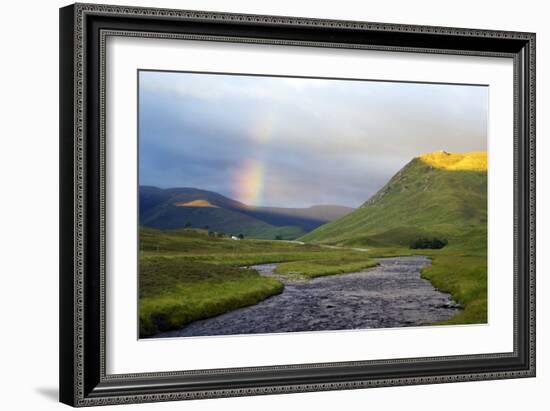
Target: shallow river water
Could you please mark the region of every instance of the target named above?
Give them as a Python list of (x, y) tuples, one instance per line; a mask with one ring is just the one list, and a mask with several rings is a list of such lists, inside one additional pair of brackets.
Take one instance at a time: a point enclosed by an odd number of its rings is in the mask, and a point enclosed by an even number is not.
[[(425, 325), (448, 319), (456, 313), (457, 309), (450, 296), (435, 289), (430, 282), (420, 277), (420, 270), (430, 264), (430, 260), (423, 256), (379, 258), (379, 266), (358, 272), (331, 276), (319, 277), (306, 282), (291, 282), (286, 284), (283, 293), (271, 297), (255, 305), (238, 309), (209, 319), (193, 322), (182, 329), (158, 334), (153, 337), (170, 337), (241, 334), (354, 329), (413, 326)], [(252, 267), (263, 275), (272, 276), (277, 264), (266, 264)]]

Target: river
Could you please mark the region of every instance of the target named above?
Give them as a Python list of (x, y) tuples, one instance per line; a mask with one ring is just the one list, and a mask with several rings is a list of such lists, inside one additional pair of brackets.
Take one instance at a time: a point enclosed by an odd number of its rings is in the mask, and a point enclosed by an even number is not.
[[(398, 327), (426, 325), (445, 320), (453, 316), (458, 309), (448, 294), (443, 293), (434, 288), (430, 282), (420, 277), (420, 270), (431, 263), (427, 257), (421, 256), (379, 258), (379, 266), (359, 272), (314, 278), (308, 281), (286, 282), (283, 293), (271, 297), (255, 305), (238, 309), (209, 319), (196, 321), (181, 329), (158, 334), (153, 337), (171, 337), (268, 333)], [(278, 264), (264, 264), (253, 267), (262, 275), (275, 276), (273, 271)]]

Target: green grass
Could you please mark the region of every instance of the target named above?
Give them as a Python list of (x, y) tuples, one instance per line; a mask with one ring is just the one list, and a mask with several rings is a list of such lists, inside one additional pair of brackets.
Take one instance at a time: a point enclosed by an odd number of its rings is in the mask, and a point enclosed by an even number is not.
[(188, 229), (162, 230), (142, 227), (140, 230), (140, 249), (143, 254), (152, 254), (156, 253), (160, 255), (175, 254), (180, 255), (216, 255), (222, 253), (228, 254), (255, 253), (262, 253), (268, 250), (274, 253), (278, 252), (307, 251), (315, 249), (319, 249), (319, 247), (314, 245), (301, 245), (291, 241), (269, 240), (257, 240), (246, 238), (243, 240), (232, 240), (227, 237), (220, 238), (209, 236), (208, 231), (201, 229)]
[(330, 275), (340, 274), (359, 271), (376, 266), (377, 262), (364, 256), (361, 258), (353, 258), (343, 257), (296, 261), (283, 263), (279, 264), (275, 271), (277, 274), (289, 274), (302, 276), (307, 278), (311, 278)]
[(140, 260), (140, 336), (145, 337), (163, 331), (180, 328), (193, 321), (211, 317), (241, 307), (254, 304), (283, 290), (283, 285), (275, 279), (261, 276), (254, 270), (204, 263), (180, 261), (176, 259), (157, 257)]
[(462, 305), (464, 309), (450, 319), (441, 324), (478, 324), (487, 322), (487, 257), (460, 255), (439, 255), (437, 256), (432, 256), (432, 265), (422, 270), (422, 277), (430, 280), (435, 287), (442, 291), (450, 293), (453, 299)]
[(275, 226), (275, 227), (262, 230), (255, 231), (250, 233), (249, 236), (250, 238), (259, 239), (267, 239), (265, 240), (280, 238), (284, 240), (292, 240), (297, 238), (305, 234), (305, 231), (301, 228), (297, 226), (281, 226), (279, 227)]
[(254, 270), (241, 267), (258, 264), (287, 262), (308, 267), (302, 277), (309, 277), (347, 272), (353, 269), (360, 269), (377, 264), (362, 252), (342, 249), (333, 249), (317, 245), (300, 244), (295, 242), (246, 239), (234, 240), (209, 236), (206, 230), (194, 229), (162, 230), (142, 228), (140, 232), (140, 337), (147, 337), (162, 331), (180, 328), (193, 321), (210, 317), (245, 306), (254, 304), (283, 290), (283, 284), (276, 279), (261, 276)]
[(374, 248), (367, 252), (369, 257), (374, 258), (415, 255), (427, 255), (431, 260), (432, 264), (421, 271), (421, 276), (431, 282), (433, 286), (443, 292), (449, 293), (454, 301), (458, 302), (463, 308), (456, 315), (440, 324), (481, 324), (487, 322), (487, 259), (486, 248), (477, 246), (475, 242), (469, 246), (462, 244), (448, 247), (438, 250), (422, 250), (406, 248)]
[(159, 257), (175, 259), (180, 262), (203, 262), (234, 266), (246, 266), (258, 264), (321, 259), (328, 259), (346, 257), (364, 258), (365, 254), (359, 251), (344, 249), (333, 249), (314, 244), (300, 244), (296, 242), (286, 241), (248, 239), (240, 240), (232, 240), (228, 238), (209, 237), (207, 231), (198, 229), (160, 230), (141, 227), (140, 236), (141, 249), (140, 254), (142, 260)]

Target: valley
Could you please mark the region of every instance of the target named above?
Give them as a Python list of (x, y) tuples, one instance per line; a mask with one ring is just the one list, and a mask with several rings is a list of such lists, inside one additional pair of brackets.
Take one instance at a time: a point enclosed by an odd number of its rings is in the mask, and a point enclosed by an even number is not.
[[(357, 209), (338, 206), (316, 206), (301, 209), (248, 206), (215, 193), (192, 188), (174, 189), (140, 187), (140, 337), (186, 335), (186, 329), (197, 330), (197, 324), (217, 318), (231, 319), (240, 310), (262, 311), (276, 302), (287, 304), (290, 290), (295, 302), (309, 294), (309, 287), (325, 284), (327, 292), (332, 288), (342, 291), (332, 295), (340, 312), (366, 320), (359, 327), (375, 327), (369, 290), (388, 293), (383, 299), (386, 312), (379, 312), (380, 326), (407, 326), (400, 308), (404, 302), (396, 291), (404, 288), (430, 285), (433, 298), (451, 298), (456, 304), (451, 311), (430, 312), (429, 297), (422, 306), (422, 291), (416, 301), (411, 325), (446, 324), (477, 324), (487, 322), (487, 156), (485, 152), (454, 154), (441, 151), (414, 158), (391, 178), (386, 185)], [(356, 278), (349, 286), (368, 300), (346, 307), (345, 279)], [(421, 261), (414, 270), (401, 277), (387, 265), (388, 260), (407, 265), (405, 261)], [(306, 320), (295, 319), (295, 325), (285, 325), (295, 330), (307, 330)], [(390, 281), (372, 282), (381, 269)], [(268, 276), (258, 265), (272, 264)], [(322, 329), (338, 329), (326, 322)], [(393, 290), (397, 299), (389, 298)]]

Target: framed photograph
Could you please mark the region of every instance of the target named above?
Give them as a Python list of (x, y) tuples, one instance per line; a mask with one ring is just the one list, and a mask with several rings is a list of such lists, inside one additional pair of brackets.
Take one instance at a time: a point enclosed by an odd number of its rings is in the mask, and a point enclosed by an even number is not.
[(531, 33), (82, 4), (60, 9), (60, 203), (61, 207), (60, 306), (60, 400), (66, 404), (81, 406), (528, 377), (535, 376), (535, 34)]

